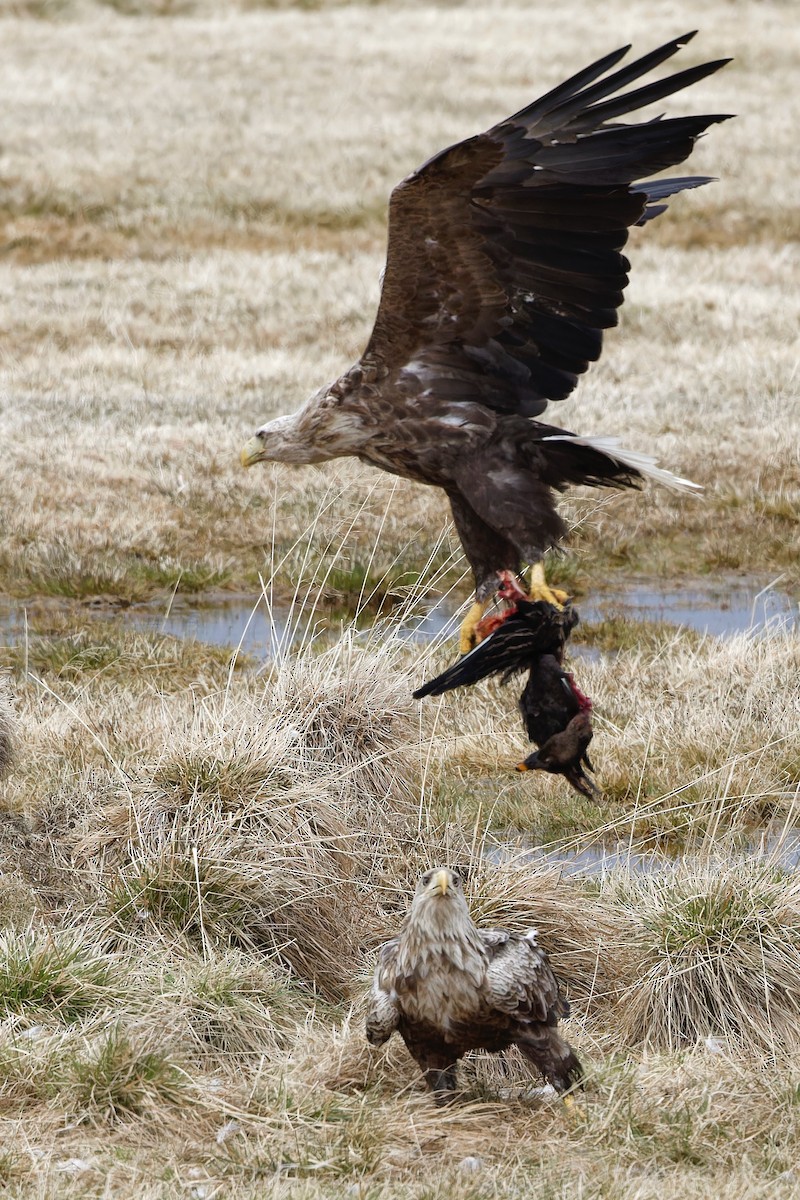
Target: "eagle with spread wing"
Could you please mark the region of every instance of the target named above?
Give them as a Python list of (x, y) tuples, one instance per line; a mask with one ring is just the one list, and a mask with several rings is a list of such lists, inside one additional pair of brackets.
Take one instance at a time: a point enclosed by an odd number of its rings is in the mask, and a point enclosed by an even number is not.
[(498, 929), (479, 929), (472, 921), (457, 873), (438, 867), (421, 876), (405, 926), (399, 936), (382, 946), (375, 973), (366, 1022), (367, 1039), (375, 1047), (383, 1044), (398, 1031), (440, 1105), (454, 1099), (457, 1061), (470, 1050), (503, 1051), (513, 1044), (560, 1094), (581, 1082), (583, 1068), (571, 1047), (558, 1033), (558, 1021), (570, 1012), (534, 929), (522, 936)]
[(266, 422), (242, 450), (244, 466), (265, 460), (303, 465), (351, 455), (394, 474), (443, 488), (449, 499), (455, 527), (475, 577), (476, 601), (462, 625), (461, 649), (467, 652), (481, 634), (475, 630), (500, 583), (532, 564), (531, 597), (559, 604), (565, 597), (546, 588), (541, 558), (566, 533), (554, 496), (571, 484), (636, 488), (646, 476), (682, 490), (695, 487), (608, 437), (586, 438), (538, 420), (549, 402), (566, 398), (601, 351), (603, 331), (616, 324), (630, 265), (621, 253), (630, 229), (664, 212), (669, 196), (710, 181), (704, 177), (647, 177), (685, 161), (699, 135), (725, 115), (680, 116), (625, 124), (619, 117), (672, 94), (718, 71), (728, 59), (697, 65), (626, 91), (621, 90), (672, 56), (695, 35), (689, 33), (614, 71), (630, 46), (606, 55), (492, 128), (440, 152), (396, 186), (390, 200), (387, 260), (376, 321), (363, 357), (335, 382), (320, 389), (297, 412)]

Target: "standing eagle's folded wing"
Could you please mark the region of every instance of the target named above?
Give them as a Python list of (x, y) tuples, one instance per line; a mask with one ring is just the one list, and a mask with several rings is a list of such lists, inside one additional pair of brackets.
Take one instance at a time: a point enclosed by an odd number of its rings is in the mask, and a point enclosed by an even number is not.
[(393, 939), (381, 948), (370, 994), (368, 1010), (365, 1023), (367, 1039), (372, 1046), (379, 1046), (385, 1043), (398, 1028), (400, 1016), (394, 984), (398, 939)]
[(685, 160), (699, 134), (724, 115), (689, 116), (627, 125), (608, 121), (686, 87), (719, 69), (728, 59), (702, 64), (620, 95), (614, 94), (678, 51), (694, 34), (687, 34), (607, 76), (629, 47), (606, 56), (492, 129), (440, 152), (395, 188), (390, 205), (387, 261), (376, 324), (362, 362), (388, 375), (419, 417), (437, 414), (443, 402), (476, 401), (498, 412), (534, 416), (572, 391), (579, 375), (601, 354), (602, 330), (616, 323), (630, 265), (621, 253), (631, 227), (664, 210), (653, 202), (706, 181), (699, 177), (634, 182)]
[(491, 956), (487, 970), (487, 990), (489, 1000), (496, 1009), (524, 1020), (528, 1018), (544, 1024), (552, 1023), (558, 1018), (569, 1015), (569, 1005), (561, 993), (545, 952), (538, 944), (536, 930), (531, 930), (525, 937), (494, 930), (480, 930), (481, 936)]
[(502, 937), (497, 936), (501, 931), (480, 931), (490, 957), (486, 978), (487, 999), (494, 1009), (515, 1019), (518, 1027), (515, 1044), (526, 1059), (561, 1093), (581, 1083), (584, 1074), (582, 1064), (571, 1046), (558, 1032), (558, 1020), (569, 1016), (569, 1006), (550, 967), (546, 953), (538, 944), (536, 930), (531, 930), (523, 937), (509, 933)]

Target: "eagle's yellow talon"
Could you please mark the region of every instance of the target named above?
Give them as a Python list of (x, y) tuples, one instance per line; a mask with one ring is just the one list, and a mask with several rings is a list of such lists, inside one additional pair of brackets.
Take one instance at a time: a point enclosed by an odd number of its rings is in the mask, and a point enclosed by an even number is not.
[(543, 562), (537, 562), (531, 567), (529, 592), (531, 601), (543, 601), (561, 610), (570, 598), (569, 594), (560, 589), (552, 588), (547, 585)]
[(476, 632), (477, 627), (485, 612), (487, 606), (485, 602), (475, 601), (461, 624), (459, 648), (461, 654), (466, 654), (476, 646), (478, 640)]

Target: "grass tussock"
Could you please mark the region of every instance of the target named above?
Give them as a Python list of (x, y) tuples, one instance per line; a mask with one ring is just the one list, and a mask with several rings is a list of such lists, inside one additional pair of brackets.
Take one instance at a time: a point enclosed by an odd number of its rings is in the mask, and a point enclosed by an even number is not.
[(767, 864), (711, 862), (703, 869), (682, 870), (657, 878), (643, 878), (621, 887), (619, 897), (635, 910), (638, 927), (639, 955), (635, 979), (620, 1008), (623, 1035), (659, 1047), (678, 1047), (716, 1036), (747, 1053), (774, 1055), (795, 1047), (800, 1039), (800, 958), (797, 947), (800, 922), (800, 890), (796, 881)]
[(185, 1102), (188, 1098), (185, 1077), (165, 1053), (149, 1045), (146, 1039), (135, 1039), (118, 1027), (112, 1027), (87, 1048), (87, 1052), (72, 1062), (64, 1080), (65, 1090), (74, 1109), (94, 1122), (110, 1124)]
[(157, 728), (163, 744), (156, 760), (145, 760), (100, 810), (102, 818), (72, 844), (84, 863), (103, 862), (100, 882), (110, 923), (119, 934), (150, 926), (166, 936), (187, 936), (202, 950), (245, 947), (284, 962), (302, 983), (333, 999), (348, 995), (362, 963), (363, 948), (379, 940), (381, 927), (366, 889), (394, 885), (397, 857), (404, 854), (411, 879), (422, 861), (416, 846), (418, 810), (412, 799), (420, 769), (418, 735), (404, 674), (391, 670), (391, 652), (364, 652), (346, 636), (329, 651), (286, 658), (266, 684), (252, 684), (235, 700), (230, 691), (177, 709), (175, 725)]
[(80, 937), (71, 933), (54, 934), (48, 931), (30, 929), (24, 933), (11, 933), (0, 936), (0, 1013), (5, 1018), (19, 1016), (32, 1023), (53, 1018), (62, 1023), (72, 1023), (112, 1003), (115, 996), (112, 964), (108, 957), (91, 949)]
[(0, 781), (7, 774), (13, 758), (14, 738), (14, 728), (15, 722), (11, 694), (7, 678), (0, 673)]

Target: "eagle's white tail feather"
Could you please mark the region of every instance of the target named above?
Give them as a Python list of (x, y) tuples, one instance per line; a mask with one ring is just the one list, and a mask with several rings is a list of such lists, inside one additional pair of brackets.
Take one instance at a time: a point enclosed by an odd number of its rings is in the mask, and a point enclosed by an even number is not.
[(703, 490), (701, 485), (677, 475), (657, 465), (657, 460), (652, 456), (623, 447), (619, 438), (611, 436), (584, 437), (571, 435), (554, 435), (543, 439), (545, 441), (557, 440), (571, 442), (590, 447), (616, 462), (634, 469), (646, 478), (677, 491), (693, 493)]

